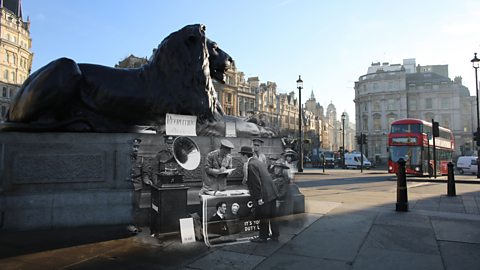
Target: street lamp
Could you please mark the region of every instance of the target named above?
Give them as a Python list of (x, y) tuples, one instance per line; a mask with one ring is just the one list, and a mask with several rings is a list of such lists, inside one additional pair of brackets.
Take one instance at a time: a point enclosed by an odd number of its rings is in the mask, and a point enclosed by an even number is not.
[(345, 122), (346, 116), (344, 111), (341, 116), (342, 126), (342, 168), (345, 168)]
[(295, 82), (297, 82), (297, 87), (299, 91), (299, 157), (298, 168), (298, 172), (303, 172), (303, 154), (302, 143), (303, 145), (302, 136), (302, 110), (301, 95), (301, 91), (303, 87), (303, 80), (302, 82), (301, 77), (299, 74), (299, 79)]
[(471, 61), (474, 69), (475, 69), (475, 74), (476, 94), (476, 105), (477, 125), (477, 130), (475, 134), (476, 139), (477, 151), (477, 178), (480, 178), (480, 139), (479, 141), (480, 135), (480, 128), (479, 107), (479, 99), (478, 84), (478, 80), (477, 69), (479, 68), (480, 60), (478, 57), (477, 59), (477, 53), (474, 53), (474, 57)]

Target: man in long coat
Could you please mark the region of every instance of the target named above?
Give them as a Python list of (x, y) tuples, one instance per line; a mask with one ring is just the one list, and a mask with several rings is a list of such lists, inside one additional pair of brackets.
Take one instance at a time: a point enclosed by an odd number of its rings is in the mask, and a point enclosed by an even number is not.
[(266, 164), (262, 162), (254, 156), (253, 150), (251, 146), (242, 146), (239, 152), (242, 156), (242, 161), (247, 164), (247, 179), (246, 183), (250, 192), (250, 195), (254, 203), (256, 215), (260, 220), (259, 228), (260, 226), (259, 236), (251, 239), (250, 241), (262, 243), (266, 242), (269, 237), (269, 225), (272, 232), (270, 238), (275, 241), (278, 241), (279, 233), (278, 225), (274, 218), (275, 218), (277, 192), (267, 168)]

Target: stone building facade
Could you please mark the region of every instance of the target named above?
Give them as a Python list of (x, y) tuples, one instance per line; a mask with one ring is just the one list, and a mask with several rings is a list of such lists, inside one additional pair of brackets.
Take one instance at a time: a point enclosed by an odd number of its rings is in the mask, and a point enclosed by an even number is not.
[(30, 24), (29, 20), (24, 22), (22, 16), (22, 8), (20, 0), (0, 0), (0, 9), (1, 13), (0, 24), (0, 110), (0, 120), (4, 120), (9, 106), (12, 99), (29, 75), (31, 71), (33, 55), (31, 51)]
[(415, 59), (404, 59), (403, 64), (373, 63), (368, 69), (367, 74), (360, 76), (354, 87), (355, 91), (356, 125), (357, 135), (361, 132), (367, 135), (368, 143), (364, 153), (371, 159), (386, 162), (388, 158), (387, 145), (387, 136), (390, 130), (390, 124), (396, 120), (406, 118), (416, 118), (428, 121), (434, 120), (453, 131), (455, 138), (455, 155), (471, 154), (472, 149), (472, 137), (473, 123), (476, 123), (475, 115), (476, 102), (474, 97), (470, 95), (468, 88), (462, 85), (461, 77), (457, 77), (452, 81), (448, 76), (448, 65), (436, 65), (424, 66), (416, 65)]

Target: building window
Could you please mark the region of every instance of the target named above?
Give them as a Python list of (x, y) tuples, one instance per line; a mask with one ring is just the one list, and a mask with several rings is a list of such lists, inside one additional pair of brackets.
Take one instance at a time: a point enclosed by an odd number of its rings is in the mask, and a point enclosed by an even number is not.
[(367, 116), (363, 116), (362, 123), (362, 130), (368, 130), (368, 118)]
[(2, 95), (3, 97), (7, 97), (7, 88), (5, 87), (3, 87)]
[(8, 70), (5, 70), (4, 73), (4, 79), (7, 80), (8, 80)]
[(446, 109), (450, 108), (450, 98), (442, 98), (441, 101), (441, 107), (442, 109)]
[(409, 101), (409, 110), (417, 110), (417, 100), (414, 98), (410, 98)]
[(430, 120), (435, 118), (433, 113), (426, 113), (425, 115), (425, 119), (426, 121), (430, 121)]
[(374, 145), (374, 153), (378, 155), (382, 154), (381, 153), (381, 144), (379, 142), (375, 142)]
[(376, 131), (380, 131), (381, 129), (381, 116), (378, 114), (377, 114), (373, 116), (373, 129)]
[(9, 93), (10, 91), (10, 98), (13, 98), (14, 94), (14, 90), (12, 89), (10, 89)]
[(395, 121), (397, 118), (398, 117), (394, 114), (390, 114), (388, 115), (387, 116), (387, 120), (388, 128), (392, 127), (391, 126), (391, 123)]
[(380, 103), (377, 101), (375, 101), (373, 105), (373, 110), (376, 111), (380, 111), (381, 110), (380, 107)]
[(387, 110), (395, 110), (396, 106), (395, 101), (394, 99), (388, 99), (387, 102)]
[(425, 108), (428, 109), (432, 109), (433, 107), (433, 105), (432, 98), (426, 98), (425, 101)]
[(442, 120), (440, 124), (442, 126), (448, 128), (450, 128), (450, 115), (448, 114), (442, 114), (441, 119), (442, 117), (441, 121)]

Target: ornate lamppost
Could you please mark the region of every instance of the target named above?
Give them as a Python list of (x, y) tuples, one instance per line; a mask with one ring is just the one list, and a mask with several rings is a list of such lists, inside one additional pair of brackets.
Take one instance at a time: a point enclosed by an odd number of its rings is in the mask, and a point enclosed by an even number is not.
[(476, 95), (476, 107), (477, 125), (477, 129), (475, 135), (476, 142), (477, 148), (477, 178), (480, 178), (480, 128), (479, 107), (479, 99), (478, 84), (478, 80), (477, 69), (479, 68), (480, 60), (478, 57), (477, 59), (477, 53), (474, 53), (474, 57), (471, 61), (474, 69), (475, 69), (475, 75)]
[(345, 168), (345, 122), (346, 116), (344, 111), (341, 116), (342, 126), (342, 168), (346, 169)]
[(303, 80), (302, 82), (301, 77), (299, 74), (299, 79), (295, 82), (297, 82), (297, 87), (299, 91), (299, 148), (298, 159), (299, 157), (298, 166), (298, 172), (303, 172), (303, 152), (302, 143), (303, 145), (302, 136), (302, 110), (301, 95), (301, 91), (303, 87)]

